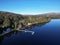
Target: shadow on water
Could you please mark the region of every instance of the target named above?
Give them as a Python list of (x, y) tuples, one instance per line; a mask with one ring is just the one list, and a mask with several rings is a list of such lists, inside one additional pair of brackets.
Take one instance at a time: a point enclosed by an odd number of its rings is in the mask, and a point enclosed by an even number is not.
[(3, 41), (4, 37), (2, 35), (0, 38), (0, 45), (1, 45), (1, 44)]
[(0, 36), (0, 45), (7, 36), (8, 38), (14, 35), (17, 35), (18, 33), (21, 34), (23, 32), (16, 31), (16, 30), (9, 33), (2, 36)]
[[(15, 31), (17, 30), (13, 31), (9, 33), (4, 35), (5, 36), (0, 36), (0, 43), (1, 45), (3, 41), (7, 36), (8, 38), (14, 35), (20, 34), (19, 35), (23, 32)], [(40, 26), (40, 27), (45, 25), (46, 24), (50, 22), (45, 22), (47, 23), (36, 24), (38, 25), (33, 25), (29, 28), (25, 28), (29, 30), (35, 26)], [(2, 29), (4, 28), (0, 28), (0, 34), (4, 32), (2, 31), (6, 31), (7, 28)]]
[[(27, 29), (35, 32), (36, 33), (34, 35), (29, 34), (31, 33), (26, 33), (18, 31), (14, 31), (9, 33), (5, 35), (0, 37), (0, 45), (8, 44), (9, 45), (19, 45), (17, 44), (22, 45), (60, 45), (60, 19), (58, 20), (51, 20), (51, 22), (42, 23), (37, 25), (33, 25), (30, 29), (28, 27)], [(2, 29), (1, 28), (1, 30), (2, 30)]]

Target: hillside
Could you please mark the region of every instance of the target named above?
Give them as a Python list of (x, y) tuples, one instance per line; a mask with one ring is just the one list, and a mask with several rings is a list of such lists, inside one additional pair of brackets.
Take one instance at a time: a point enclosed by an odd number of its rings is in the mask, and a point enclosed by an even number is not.
[(18, 28), (19, 29), (23, 27), (26, 27), (30, 22), (32, 25), (35, 24), (47, 22), (49, 22), (51, 19), (60, 18), (60, 13), (49, 13), (36, 15), (27, 15), (17, 14), (9, 12), (0, 11), (0, 28), (5, 28), (9, 27), (13, 29), (17, 29)]
[(39, 16), (47, 16), (51, 18), (52, 19), (60, 19), (60, 13), (47, 13), (43, 14), (39, 14)]
[(36, 25), (40, 25), (48, 22), (52, 19), (60, 19), (60, 13), (49, 13), (36, 15), (25, 15), (19, 14), (8, 12), (0, 11), (0, 33), (4, 32), (4, 30), (5, 32), (7, 28), (11, 28), (13, 30), (17, 30), (29, 28)]
[(21, 20), (24, 18), (21, 14), (17, 14), (9, 12), (0, 11), (0, 27), (2, 28), (9, 27), (16, 28), (16, 26), (19, 22)]

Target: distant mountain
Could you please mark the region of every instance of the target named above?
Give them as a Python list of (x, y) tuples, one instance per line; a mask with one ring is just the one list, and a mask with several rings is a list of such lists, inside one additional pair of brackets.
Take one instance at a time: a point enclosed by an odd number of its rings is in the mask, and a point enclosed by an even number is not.
[(52, 12), (53, 13), (49, 13), (39, 14), (37, 15), (60, 15), (60, 13), (56, 13)]
[(51, 19), (60, 18), (60, 13), (46, 13), (44, 14), (39, 14), (36, 16), (45, 16), (43, 17), (47, 16), (53, 18)]
[(60, 13), (46, 13), (48, 14), (44, 14), (52, 18), (60, 18)]
[(46, 13), (46, 15), (60, 15), (60, 13)]

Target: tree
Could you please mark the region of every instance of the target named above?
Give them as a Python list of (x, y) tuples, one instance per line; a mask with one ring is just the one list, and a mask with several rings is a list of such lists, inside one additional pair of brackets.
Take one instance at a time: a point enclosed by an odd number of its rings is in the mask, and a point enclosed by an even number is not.
[(5, 19), (4, 23), (3, 21), (3, 26), (5, 27), (9, 27), (10, 25), (10, 20), (9, 19)]

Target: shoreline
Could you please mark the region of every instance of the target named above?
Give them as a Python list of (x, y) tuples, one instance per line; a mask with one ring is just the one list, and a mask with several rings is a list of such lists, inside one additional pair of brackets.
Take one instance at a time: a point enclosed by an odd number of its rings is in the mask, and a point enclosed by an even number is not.
[(1, 34), (0, 35), (1, 36), (2, 36), (11, 32), (14, 31), (18, 30), (19, 31), (30, 32), (31, 32), (33, 36), (34, 32), (35, 31), (24, 30), (27, 28), (29, 28), (35, 25), (38, 25), (51, 21), (50, 20), (39, 22), (31, 23), (29, 24), (24, 27), (23, 26), (21, 30), (19, 27), (16, 29), (12, 29), (12, 30), (8, 32), (4, 32)]

